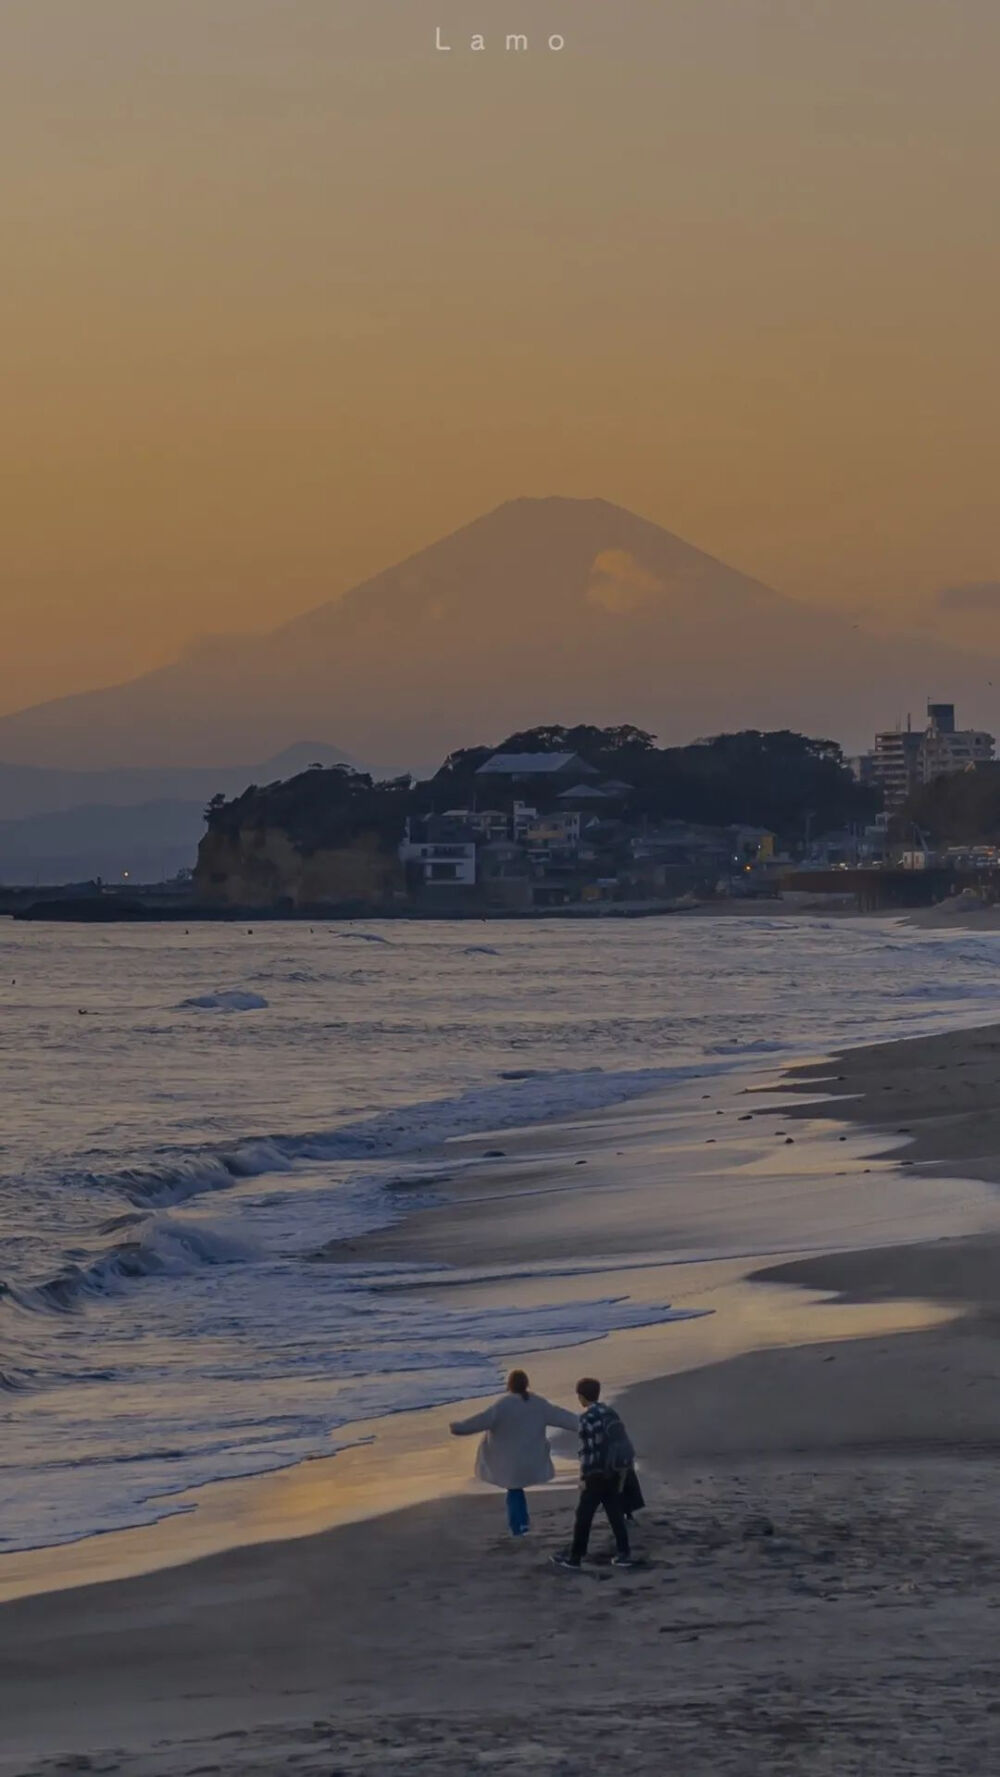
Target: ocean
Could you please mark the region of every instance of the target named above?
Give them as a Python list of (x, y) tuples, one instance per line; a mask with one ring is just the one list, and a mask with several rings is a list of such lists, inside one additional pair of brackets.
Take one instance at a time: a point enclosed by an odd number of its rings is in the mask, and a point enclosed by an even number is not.
[(482, 1134), (450, 1167), (481, 1165), (496, 1132), (571, 1116), (705, 1076), (773, 1065), (843, 1046), (991, 1021), (1000, 1015), (1000, 935), (917, 931), (891, 921), (798, 921), (764, 914), (742, 918), (580, 922), (197, 925), (146, 928), (0, 924), (0, 1037), (3, 1087), (0, 1229), (0, 1551), (24, 1550), (152, 1521), (182, 1507), (177, 1495), (208, 1481), (263, 1472), (337, 1450), (338, 1433), (359, 1421), (490, 1392), (509, 1357), (672, 1318), (671, 1307), (607, 1296), (584, 1274), (576, 1298), (531, 1307), (455, 1308), (428, 1294), (376, 1291), (387, 1267), (314, 1263), (326, 1241), (379, 1227), (434, 1199), (445, 1140)]

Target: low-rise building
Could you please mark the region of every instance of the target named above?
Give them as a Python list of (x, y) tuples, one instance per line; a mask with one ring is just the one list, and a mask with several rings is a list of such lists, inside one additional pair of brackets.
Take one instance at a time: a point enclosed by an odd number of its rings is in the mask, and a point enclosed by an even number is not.
[(726, 830), (732, 835), (734, 854), (734, 860), (742, 864), (762, 862), (772, 859), (775, 854), (776, 836), (772, 830), (746, 825), (734, 825)]
[(539, 820), (539, 810), (534, 806), (521, 801), (515, 800), (513, 804), (510, 827), (510, 835), (515, 843), (520, 844), (526, 831)]
[(530, 851), (548, 852), (557, 850), (576, 849), (580, 843), (584, 818), (580, 812), (559, 811), (551, 814), (536, 814), (533, 819), (522, 824), (519, 831), (520, 842)]
[(484, 843), (500, 842), (510, 837), (511, 825), (510, 813), (502, 809), (458, 809), (445, 811), (441, 820), (457, 823), (467, 828)]
[(474, 887), (477, 881), (476, 846), (474, 839), (466, 842), (403, 842), (400, 848), (400, 860), (424, 885), (443, 884), (457, 886)]
[(404, 839), (399, 847), (399, 857), (413, 886), (447, 885), (453, 887), (474, 888), (477, 881), (477, 834), (453, 816), (431, 816), (418, 819), (407, 819)]

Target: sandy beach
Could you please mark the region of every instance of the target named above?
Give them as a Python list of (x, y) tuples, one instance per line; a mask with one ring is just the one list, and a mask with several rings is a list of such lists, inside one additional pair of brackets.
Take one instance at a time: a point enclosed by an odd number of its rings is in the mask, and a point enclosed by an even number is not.
[[(598, 1367), (608, 1376), (640, 1450), (649, 1508), (636, 1538), (643, 1564), (627, 1575), (611, 1569), (604, 1531), (595, 1535), (593, 1564), (576, 1576), (549, 1567), (573, 1511), (570, 1480), (533, 1496), (535, 1535), (518, 1544), (503, 1535), (498, 1498), (469, 1491), (313, 1534), (306, 1514), (286, 1534), (136, 1577), (16, 1599), (0, 1607), (0, 1772), (10, 1777), (89, 1769), (145, 1777), (221, 1774), (529, 1771), (570, 1777), (624, 1761), (640, 1775), (673, 1768), (688, 1774), (989, 1772), (1000, 1760), (997, 1623), (1000, 1546), (994, 1465), (1000, 1438), (1000, 1223), (993, 1192), (1000, 1159), (1000, 1029), (866, 1049), (790, 1076), (783, 1092), (719, 1102), (712, 1087), (687, 1106), (675, 1190), (651, 1190), (666, 1151), (656, 1116), (624, 1146), (613, 1116), (550, 1134), (548, 1149), (509, 1137), (499, 1172), (383, 1234), (368, 1237), (365, 1249), (443, 1266), (438, 1288), (471, 1294), (482, 1287), (482, 1260), (525, 1267), (559, 1249), (577, 1264), (601, 1252), (623, 1266), (647, 1265), (652, 1290), (671, 1267), (675, 1304), (714, 1313), (540, 1360), (538, 1383), (553, 1394), (575, 1370)], [(737, 1229), (738, 1191), (759, 1183), (758, 1262), (705, 1251), (705, 1232), (728, 1189)], [(784, 1193), (795, 1187), (814, 1237), (789, 1254), (776, 1240)], [(442, 1487), (457, 1486), (469, 1448), (444, 1442), (441, 1414)], [(742, 1122), (723, 1164), (708, 1120)], [(570, 1181), (584, 1147), (595, 1183)], [(364, 1489), (365, 1450), (355, 1453), (355, 1485)], [(565, 1205), (572, 1199), (575, 1238), (567, 1244)], [(83, 1572), (73, 1550), (65, 1552), (67, 1576)]]

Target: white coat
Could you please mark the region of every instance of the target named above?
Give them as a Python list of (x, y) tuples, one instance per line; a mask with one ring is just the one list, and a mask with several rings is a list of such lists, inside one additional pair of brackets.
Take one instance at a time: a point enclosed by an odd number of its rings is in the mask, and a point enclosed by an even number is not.
[(476, 1455), (475, 1474), (481, 1480), (503, 1489), (515, 1489), (548, 1482), (555, 1474), (546, 1432), (548, 1427), (579, 1431), (579, 1416), (552, 1404), (539, 1395), (531, 1394), (525, 1397), (508, 1392), (483, 1411), (451, 1426), (453, 1434), (462, 1436), (485, 1432)]

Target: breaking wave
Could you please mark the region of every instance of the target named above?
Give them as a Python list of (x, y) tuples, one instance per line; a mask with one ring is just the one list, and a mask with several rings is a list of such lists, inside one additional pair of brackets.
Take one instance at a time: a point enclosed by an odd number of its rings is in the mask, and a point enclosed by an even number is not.
[[(427, 1265), (375, 1263), (343, 1243), (434, 1201), (438, 1182), (459, 1172), (497, 1198), (525, 1187), (486, 1174), (488, 1150), (516, 1150), (509, 1130), (561, 1123), (554, 1148), (585, 1154), (590, 1113), (687, 1078), (719, 1107), (710, 1079), (781, 1059), (987, 1020), (1000, 1000), (1000, 935), (916, 934), (884, 922), (853, 921), (813, 927), (755, 916), (747, 921), (463, 926), (318, 927), (107, 932), (12, 932), (53, 994), (13, 999), (4, 1016), (8, 1047), (26, 1058), (7, 1083), (0, 1217), (0, 1554), (191, 1510), (188, 1488), (333, 1452), (360, 1421), (491, 1393), (505, 1365), (534, 1351), (674, 1318), (649, 1275), (633, 1297), (573, 1258), (530, 1268), (498, 1262), (496, 1282), (472, 1292), (445, 1266), (429, 1292)], [(701, 1256), (728, 1256), (737, 1245), (724, 1208)], [(737, 1206), (741, 1232), (755, 1211), (753, 1174)], [(631, 1136), (623, 1117), (614, 1144), (626, 1149)], [(788, 1241), (799, 1226), (790, 1194)], [(101, 1016), (62, 1017), (80, 1005)]]
[(298, 1164), (377, 1159), (439, 1145), (451, 1138), (541, 1122), (556, 1117), (596, 1110), (640, 1096), (678, 1080), (712, 1071), (704, 1066), (610, 1071), (599, 1068), (566, 1072), (511, 1071), (503, 1087), (474, 1088), (450, 1098), (422, 1101), (335, 1128), (299, 1134), (277, 1134), (253, 1137), (212, 1150), (181, 1152), (116, 1172), (75, 1174), (72, 1182), (114, 1191), (136, 1206), (159, 1207), (180, 1203), (196, 1195), (222, 1190), (248, 1178), (289, 1171)]
[[(207, 1267), (241, 1263), (255, 1256), (255, 1248), (249, 1243), (203, 1226), (195, 1227), (170, 1221), (168, 1217), (155, 1217), (142, 1224), (135, 1237), (109, 1247), (86, 1265), (68, 1265), (44, 1282), (26, 1286), (0, 1285), (0, 1298), (27, 1312), (65, 1314), (76, 1312), (87, 1299), (114, 1294), (124, 1284), (146, 1277), (179, 1276)], [(32, 1384), (22, 1373), (21, 1378), (8, 1376), (0, 1380), (0, 1386), (27, 1388)]]

